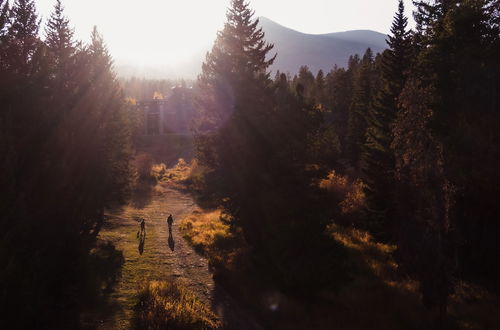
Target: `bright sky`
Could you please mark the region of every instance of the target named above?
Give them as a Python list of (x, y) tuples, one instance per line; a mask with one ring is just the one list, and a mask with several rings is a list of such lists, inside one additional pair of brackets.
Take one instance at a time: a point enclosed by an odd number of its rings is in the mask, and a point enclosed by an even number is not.
[[(79, 40), (87, 41), (92, 27), (96, 25), (103, 36), (116, 62), (128, 63), (136, 65), (172, 64), (188, 61), (195, 56), (200, 56), (201, 52), (213, 43), (217, 31), (221, 29), (225, 20), (225, 12), (230, 0), (63, 0), (66, 14), (69, 18)], [(265, 16), (284, 26), (306, 33), (325, 33), (359, 29), (369, 29), (385, 33), (389, 31), (393, 16), (397, 8), (397, 0), (250, 0), (251, 6), (256, 12), (256, 16)], [(43, 18), (48, 18), (56, 0), (36, 0), (38, 11)], [(410, 0), (405, 0), (407, 16), (411, 17), (412, 6)]]

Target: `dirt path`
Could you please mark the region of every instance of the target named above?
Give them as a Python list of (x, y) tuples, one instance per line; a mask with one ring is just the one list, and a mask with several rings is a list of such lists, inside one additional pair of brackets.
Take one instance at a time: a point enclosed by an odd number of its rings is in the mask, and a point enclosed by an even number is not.
[[(178, 228), (178, 221), (192, 211), (196, 206), (191, 197), (172, 188), (158, 185), (152, 189), (149, 199), (133, 206), (131, 205), (118, 212), (109, 215), (105, 226), (99, 235), (101, 239), (112, 241), (118, 249), (123, 252), (125, 260), (122, 270), (122, 276), (110, 300), (116, 303), (118, 310), (112, 319), (102, 320), (99, 329), (130, 329), (130, 321), (133, 314), (133, 297), (137, 290), (138, 286), (146, 280), (168, 280), (174, 278), (181, 281), (220, 316), (228, 329), (262, 329), (245, 310), (237, 304), (218, 283), (214, 281), (208, 267), (208, 263), (205, 258), (197, 254), (183, 238)], [(146, 234), (143, 242), (136, 236), (139, 229), (138, 218), (144, 218), (146, 222)], [(175, 220), (170, 238), (166, 219), (171, 213)]]

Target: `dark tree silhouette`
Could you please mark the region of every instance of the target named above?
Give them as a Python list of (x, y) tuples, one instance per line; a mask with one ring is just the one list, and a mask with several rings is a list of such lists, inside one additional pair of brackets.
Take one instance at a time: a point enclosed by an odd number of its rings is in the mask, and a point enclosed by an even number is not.
[[(331, 270), (336, 267), (331, 255), (339, 255), (339, 248), (325, 239), (323, 234), (328, 218), (320, 205), (317, 188), (311, 184), (313, 175), (307, 172), (307, 165), (311, 161), (309, 149), (310, 139), (321, 120), (318, 112), (310, 105), (308, 97), (298, 88), (296, 93), (291, 91), (285, 75), (281, 74), (274, 87), (267, 71), (274, 58), (269, 56), (272, 46), (265, 43), (262, 31), (257, 28), (258, 20), (252, 20), (253, 13), (243, 1), (231, 1), (224, 29), (219, 33), (212, 51), (207, 57), (199, 81), (201, 96), (198, 102), (201, 112), (199, 131), (198, 145), (201, 162), (210, 169), (206, 177), (207, 185), (215, 192), (231, 220), (232, 228), (241, 227), (248, 243), (252, 246), (256, 263), (283, 287), (288, 288), (294, 287), (302, 293), (307, 293), (309, 288), (317, 288), (327, 283), (335, 284)], [(321, 256), (330, 261), (322, 263), (317, 262), (319, 251), (329, 251)], [(312, 88), (315, 78), (309, 71), (304, 69), (310, 77)]]
[[(63, 14), (61, 3), (57, 2), (46, 28), (47, 40), (41, 41), (38, 35), (39, 25), (34, 2), (20, 0), (15, 2), (0, 32), (0, 129), (1, 173), (0, 226), (0, 258), (5, 266), (0, 271), (0, 276), (7, 285), (2, 287), (0, 305), (5, 314), (0, 323), (9, 327), (13, 324), (20, 328), (77, 328), (79, 309), (102, 292), (101, 281), (107, 281), (90, 265), (96, 260), (95, 251), (96, 237), (102, 224), (104, 208), (125, 198), (130, 175), (128, 163), (131, 155), (129, 115), (117, 82), (112, 71), (111, 59), (99, 35), (95, 32), (90, 46), (75, 46), (68, 21)], [(0, 9), (5, 13), (5, 4)]]
[(366, 142), (363, 155), (363, 172), (367, 185), (365, 190), (366, 194), (370, 227), (380, 238), (388, 239), (392, 230), (392, 215), (391, 208), (394, 202), (394, 157), (391, 145), (393, 139), (392, 128), (395, 118), (399, 110), (398, 99), (404, 86), (409, 69), (411, 60), (409, 33), (407, 29), (407, 19), (404, 15), (404, 2), (399, 1), (398, 11), (395, 16), (387, 42), (389, 47), (382, 55), (381, 87), (367, 117), (368, 125), (366, 137)]
[(373, 86), (374, 82), (373, 77), (374, 55), (369, 47), (360, 62), (360, 67), (355, 78), (352, 98), (349, 110), (348, 119), (348, 126), (346, 151), (351, 164), (354, 168), (359, 169), (360, 165), (361, 154), (362, 148), (366, 140), (367, 121), (372, 102), (374, 90)]

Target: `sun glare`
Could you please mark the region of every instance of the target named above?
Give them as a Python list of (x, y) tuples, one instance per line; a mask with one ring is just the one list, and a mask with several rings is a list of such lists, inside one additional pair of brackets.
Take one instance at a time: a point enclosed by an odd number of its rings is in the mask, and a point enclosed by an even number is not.
[[(203, 53), (212, 43), (218, 30), (222, 28), (225, 17), (226, 1), (176, 0), (143, 0), (139, 2), (128, 0), (110, 0), (104, 1), (94, 0), (70, 1), (63, 2), (66, 14), (75, 28), (75, 37), (84, 41), (88, 40), (92, 26), (96, 25), (103, 36), (116, 62), (128, 63), (138, 65), (167, 65), (174, 66), (189, 61)], [(50, 14), (55, 1), (51, 0), (39, 0), (38, 8), (43, 18), (47, 18)]]
[[(175, 76), (185, 74), (182, 68), (195, 67), (190, 75), (195, 77), (206, 51), (210, 49), (216, 36), (217, 31), (223, 28), (226, 10), (231, 0), (143, 0), (139, 2), (130, 0), (88, 0), (82, 1), (62, 0), (65, 12), (75, 30), (75, 39), (87, 41), (94, 24), (103, 36), (115, 63), (121, 66), (160, 68)], [(366, 13), (372, 11), (370, 6), (359, 11), (362, 0), (353, 0), (353, 4), (346, 4), (338, 0), (331, 1), (313, 0), (306, 6), (300, 0), (251, 0), (257, 16), (265, 16), (279, 23), (306, 33), (322, 33), (339, 31), (351, 28), (371, 28), (382, 31), (383, 27), (376, 27), (368, 18), (372, 17)], [(45, 22), (52, 11), (56, 0), (36, 0), (39, 13)], [(384, 22), (390, 22), (395, 6), (392, 0), (383, 0), (386, 7)], [(324, 17), (324, 13), (342, 14), (340, 18)], [(353, 20), (351, 15), (345, 13), (357, 12), (357, 19)], [(350, 17), (348, 23), (341, 17)]]
[[(119, 53), (127, 59), (139, 64), (168, 64), (173, 65), (188, 61), (194, 56), (199, 55), (213, 40), (217, 29), (209, 23), (204, 15), (218, 15), (213, 10), (213, 6), (208, 6), (208, 2), (199, 2), (196, 9), (192, 8), (192, 2), (174, 1), (157, 2), (147, 1), (138, 12), (130, 12), (128, 16), (132, 17), (137, 16), (138, 25), (128, 26), (129, 34), (134, 36), (134, 48), (124, 40), (115, 46), (122, 48)], [(224, 13), (223, 7), (220, 13)]]

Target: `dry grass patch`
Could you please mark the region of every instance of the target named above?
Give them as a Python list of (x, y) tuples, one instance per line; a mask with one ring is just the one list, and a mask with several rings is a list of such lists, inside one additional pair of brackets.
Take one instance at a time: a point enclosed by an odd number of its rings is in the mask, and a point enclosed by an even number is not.
[(180, 221), (180, 228), (184, 237), (195, 249), (204, 255), (209, 259), (209, 263), (216, 271), (232, 271), (237, 272), (244, 271), (248, 266), (249, 254), (249, 248), (242, 236), (241, 231), (231, 231), (229, 224), (230, 220), (226, 219), (220, 209), (214, 210), (203, 210), (199, 208)]
[(164, 175), (164, 179), (180, 183), (186, 181), (190, 177), (193, 167), (196, 162), (194, 159), (191, 163), (186, 162), (184, 159), (180, 158), (175, 166), (171, 168), (165, 170)]
[(200, 209), (197, 209), (181, 221), (180, 227), (183, 232), (185, 238), (195, 247), (205, 252), (208, 252), (208, 248), (212, 245), (217, 237), (229, 235), (229, 226), (221, 221), (221, 210), (204, 211)]
[(331, 225), (328, 229), (335, 240), (339, 242), (348, 248), (353, 252), (357, 252), (358, 256), (363, 263), (366, 264), (375, 275), (380, 278), (390, 279), (394, 278), (395, 273), (397, 270), (398, 266), (392, 257), (392, 253), (395, 251), (396, 247), (395, 245), (381, 243), (374, 241), (371, 235), (367, 231), (349, 227), (345, 227), (337, 225)]
[[(328, 229), (333, 238), (348, 248), (351, 260), (355, 263), (357, 270), (353, 277), (353, 281), (345, 286), (333, 299), (340, 304), (348, 306), (355, 306), (359, 310), (363, 310), (367, 325), (369, 320), (385, 320), (384, 329), (413, 328), (418, 329), (427, 327), (432, 324), (432, 318), (421, 302), (418, 281), (409, 278), (401, 275), (398, 269), (398, 265), (392, 256), (397, 246), (376, 242), (368, 232), (350, 227), (331, 225)], [(450, 298), (448, 312), (457, 329), (497, 329), (500, 322), (500, 298), (490, 292), (480, 285), (464, 281), (457, 281), (454, 294)], [(355, 324), (365, 324), (362, 319), (357, 320), (353, 319), (345, 322), (355, 328)], [(347, 320), (351, 316), (346, 313)]]
[(174, 330), (179, 329), (221, 329), (221, 322), (217, 316), (205, 305), (200, 301), (188, 290), (180, 284), (173, 281), (168, 282), (160, 281), (152, 281), (145, 284), (140, 290), (137, 297), (137, 301), (133, 323), (135, 329), (170, 329)]
[(360, 180), (358, 180), (351, 182), (347, 176), (340, 175), (334, 171), (331, 171), (326, 178), (319, 181), (319, 187), (327, 191), (331, 194), (334, 203), (338, 205), (340, 213), (340, 218), (336, 220), (345, 223), (356, 223), (359, 219), (363, 218), (362, 215), (366, 207), (366, 197), (364, 191), (367, 185)]

